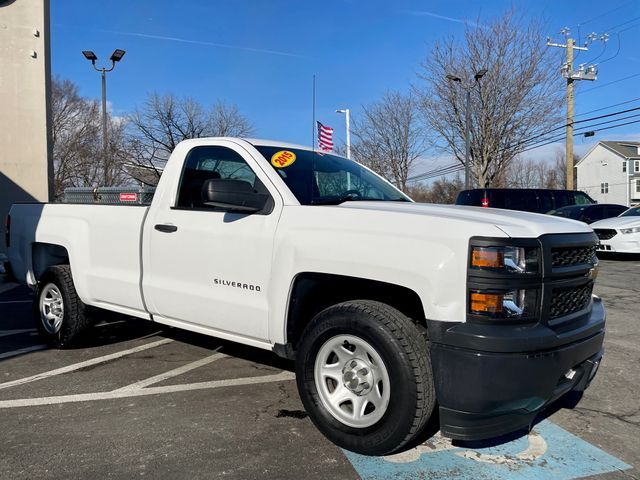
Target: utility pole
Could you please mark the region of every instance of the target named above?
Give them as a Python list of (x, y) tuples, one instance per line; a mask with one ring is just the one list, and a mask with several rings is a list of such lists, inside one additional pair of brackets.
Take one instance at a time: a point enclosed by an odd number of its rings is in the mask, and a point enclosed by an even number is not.
[[(567, 90), (566, 94), (567, 102), (566, 125), (566, 145), (565, 149), (566, 167), (567, 171), (566, 176), (566, 190), (575, 190), (574, 179), (574, 166), (573, 139), (574, 99), (574, 80), (569, 75), (567, 78)], [(573, 50), (575, 46), (575, 41), (568, 37), (566, 46), (567, 58), (567, 68), (570, 73), (573, 69)]]
[(566, 79), (567, 85), (566, 98), (567, 102), (566, 119), (566, 146), (565, 150), (566, 164), (566, 190), (575, 190), (575, 180), (573, 144), (574, 116), (574, 82), (577, 80), (586, 80), (593, 81), (597, 79), (597, 69), (595, 64), (590, 65), (580, 64), (578, 69), (574, 70), (573, 66), (574, 60), (574, 50), (584, 51), (588, 51), (588, 43), (598, 39), (604, 42), (608, 41), (608, 35), (604, 34), (599, 37), (595, 32), (588, 35), (588, 41), (581, 46), (576, 45), (575, 39), (569, 37), (570, 33), (570, 29), (566, 27), (561, 30), (560, 34), (564, 35), (566, 39), (566, 44), (553, 43), (548, 36), (546, 46), (553, 47), (565, 48), (567, 53), (566, 62), (561, 69), (562, 76)]

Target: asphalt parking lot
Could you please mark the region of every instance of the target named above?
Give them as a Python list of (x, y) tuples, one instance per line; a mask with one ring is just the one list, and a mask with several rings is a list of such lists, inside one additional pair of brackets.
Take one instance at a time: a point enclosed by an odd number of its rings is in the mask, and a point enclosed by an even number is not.
[(41, 344), (32, 324), (29, 291), (0, 282), (0, 479), (69, 478), (275, 478), (279, 479), (470, 478), (638, 478), (640, 461), (640, 313), (640, 258), (624, 259), (603, 259), (596, 291), (606, 302), (608, 321), (605, 358), (596, 379), (576, 409), (553, 408), (529, 435), (475, 445), (453, 444), (437, 435), (420, 446), (396, 456), (381, 458), (363, 457), (346, 452), (328, 442), (313, 426), (302, 409), (293, 378), (293, 365), (270, 353), (152, 324), (105, 314), (83, 345), (67, 351), (50, 350)]

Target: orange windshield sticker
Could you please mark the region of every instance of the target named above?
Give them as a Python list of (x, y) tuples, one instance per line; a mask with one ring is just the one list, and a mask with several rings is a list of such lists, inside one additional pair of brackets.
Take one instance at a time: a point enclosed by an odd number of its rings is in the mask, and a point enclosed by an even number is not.
[(287, 167), (294, 163), (296, 159), (296, 156), (292, 151), (283, 150), (275, 153), (271, 158), (271, 163), (274, 167), (278, 168), (282, 168)]

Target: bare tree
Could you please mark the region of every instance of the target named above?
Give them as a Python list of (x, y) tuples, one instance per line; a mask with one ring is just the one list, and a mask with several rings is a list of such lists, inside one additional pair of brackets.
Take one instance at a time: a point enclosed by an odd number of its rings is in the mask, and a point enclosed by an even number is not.
[[(489, 23), (466, 25), (464, 41), (458, 42), (451, 37), (436, 43), (431, 53), (423, 63), (419, 75), (421, 82), (414, 88), (426, 123), (438, 138), (434, 140), (438, 146), (452, 154), (463, 164), (465, 159), (465, 88), (471, 89), (471, 166), (474, 183), (481, 188), (492, 185), (509, 163), (529, 145), (526, 141), (562, 121), (559, 114), (562, 103), (562, 80), (557, 71), (559, 64), (557, 53), (545, 47), (542, 24), (537, 21), (526, 21), (512, 11)], [(474, 81), (474, 75), (482, 69), (487, 69), (486, 75), (479, 81)], [(453, 75), (463, 80), (458, 82), (447, 79), (446, 75)]]
[[(566, 163), (564, 151), (557, 150), (553, 162), (542, 160), (537, 160), (520, 156), (515, 159), (504, 168), (500, 175), (494, 179), (494, 185), (497, 186), (511, 188), (536, 188), (559, 189), (565, 188), (566, 182)], [(574, 162), (576, 162), (581, 158), (577, 155), (574, 155)]]
[[(562, 149), (558, 148), (555, 153), (554, 171), (556, 176), (556, 180), (557, 188), (565, 188), (567, 181), (567, 171), (566, 152)], [(576, 165), (581, 158), (579, 155), (575, 154), (573, 156), (574, 161), (573, 164)], [(575, 183), (577, 186), (577, 169), (574, 168), (574, 177)]]
[(351, 130), (356, 140), (352, 148), (354, 159), (368, 166), (391, 181), (400, 189), (406, 191), (408, 174), (414, 162), (423, 153), (425, 145), (422, 127), (418, 120), (415, 100), (412, 95), (404, 95), (398, 92), (386, 92), (381, 100), (370, 105), (362, 107), (361, 117), (354, 119)]
[(98, 103), (80, 96), (77, 85), (69, 80), (56, 77), (52, 82), (51, 110), (52, 114), (51, 124), (54, 168), (54, 190), (56, 198), (60, 198), (65, 188), (85, 186), (113, 186), (125, 182), (127, 177), (122, 168), (124, 160), (124, 123), (108, 114), (108, 144), (107, 159), (105, 163), (101, 140), (102, 130), (101, 115)]
[(416, 184), (409, 187), (407, 191), (410, 197), (417, 202), (424, 203), (449, 204), (454, 204), (460, 191), (464, 189), (464, 182), (458, 177), (451, 179), (444, 178), (435, 181), (428, 186), (421, 184)]
[(209, 130), (213, 136), (223, 136), (246, 137), (252, 135), (255, 130), (249, 120), (240, 113), (237, 105), (219, 101), (213, 107), (210, 112), (209, 119)]
[(152, 92), (147, 98), (142, 107), (134, 111), (129, 118), (129, 149), (131, 153), (131, 161), (135, 167), (128, 169), (134, 176), (142, 170), (146, 170), (145, 179), (140, 179), (147, 183), (156, 183), (166, 162), (178, 143), (187, 139), (211, 136), (247, 136), (253, 132), (253, 128), (246, 117), (242, 115), (236, 105), (219, 102), (207, 110), (201, 104), (189, 97), (179, 98), (171, 94), (160, 95)]

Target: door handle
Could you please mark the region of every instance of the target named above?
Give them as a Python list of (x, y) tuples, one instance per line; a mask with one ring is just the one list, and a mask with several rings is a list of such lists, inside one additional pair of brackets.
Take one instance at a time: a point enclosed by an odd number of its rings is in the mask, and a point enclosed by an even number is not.
[(164, 224), (157, 224), (153, 227), (157, 230), (161, 232), (168, 233), (172, 233), (177, 231), (178, 227), (174, 225)]

